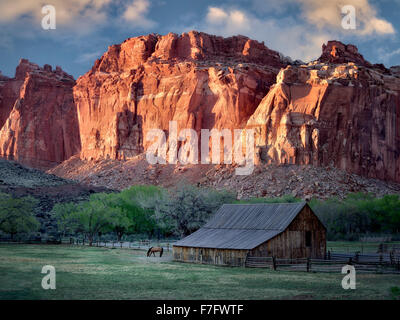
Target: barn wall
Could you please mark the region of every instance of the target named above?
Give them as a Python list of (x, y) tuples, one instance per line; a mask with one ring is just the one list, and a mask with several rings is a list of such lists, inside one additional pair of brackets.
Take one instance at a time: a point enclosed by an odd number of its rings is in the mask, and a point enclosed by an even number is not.
[(173, 246), (173, 257), (175, 261), (189, 262), (194, 263), (213, 264), (217, 265), (234, 266), (244, 266), (248, 250), (242, 250), (220, 249), (203, 248), (183, 247)]
[[(250, 253), (251, 256), (274, 256), (278, 258), (304, 258), (308, 257), (315, 258), (324, 258), (326, 251), (326, 231), (324, 227), (308, 206), (305, 206), (303, 210), (296, 217), (285, 231), (277, 236), (254, 249)], [(311, 231), (311, 247), (306, 247), (306, 231)]]

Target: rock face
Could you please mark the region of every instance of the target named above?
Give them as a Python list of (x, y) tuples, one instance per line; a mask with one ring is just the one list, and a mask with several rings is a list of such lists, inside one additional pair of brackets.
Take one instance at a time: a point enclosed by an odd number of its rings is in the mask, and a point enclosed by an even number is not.
[[(329, 42), (327, 46), (323, 45), (323, 53), (320, 59), (307, 65), (297, 66), (289, 66), (281, 70), (277, 78), (277, 83), (271, 89), (247, 123), (248, 127), (255, 128), (257, 132), (257, 142), (261, 159), (269, 163), (311, 164), (317, 166), (325, 166), (332, 165), (350, 172), (369, 177), (400, 181), (400, 79), (385, 71), (379, 66), (373, 66), (361, 57), (354, 46), (345, 46), (337, 42)], [(347, 60), (356, 60), (356, 64)]]
[(327, 45), (323, 44), (322, 49), (322, 54), (318, 61), (326, 63), (330, 63), (341, 64), (351, 62), (355, 63), (355, 64), (364, 66), (371, 67), (371, 63), (365, 60), (363, 56), (358, 52), (358, 48), (355, 46), (350, 44), (346, 45), (338, 41), (328, 41)]
[(16, 70), (15, 78), (11, 79), (6, 78), (0, 79), (0, 156), (10, 159), (14, 159), (29, 166), (43, 168), (49, 168), (67, 159), (80, 151), (79, 129), (76, 109), (73, 100), (72, 89), (75, 83), (73, 77), (67, 74), (59, 67), (53, 71), (51, 66), (46, 65), (42, 68), (22, 58)]
[(178, 131), (183, 128), (196, 130), (216, 128), (221, 129), (243, 128), (274, 81), (282, 65), (278, 52), (270, 50), (262, 44), (242, 36), (223, 38), (193, 31), (179, 36), (171, 33), (165, 36), (151, 35), (128, 39), (120, 45), (111, 46), (101, 59), (97, 60), (91, 71), (78, 79), (73, 92), (79, 115), (82, 146), (81, 157), (85, 159), (109, 158), (114, 159), (128, 159), (141, 153), (153, 142), (145, 139), (148, 129), (158, 129), (169, 131), (169, 121), (177, 121)]
[[(22, 59), (13, 80), (0, 75), (0, 156), (12, 158), (32, 166), (49, 167), (74, 156), (74, 163), (89, 163), (93, 159), (104, 161), (129, 160), (145, 152), (154, 141), (145, 141), (148, 130), (160, 129), (168, 134), (170, 121), (176, 121), (179, 129), (223, 129), (252, 128), (256, 129), (256, 142), (261, 164), (286, 164), (334, 167), (363, 176), (400, 182), (400, 67), (387, 68), (366, 61), (355, 46), (332, 40), (322, 47), (322, 55), (318, 60), (305, 64), (282, 59), (279, 53), (269, 49), (264, 44), (242, 36), (223, 38), (193, 31), (179, 35), (171, 33), (164, 36), (153, 34), (129, 39), (121, 44), (111, 46), (89, 71), (76, 82), (59, 68), (54, 71), (47, 64), (43, 68)], [(59, 172), (68, 172), (68, 161)]]

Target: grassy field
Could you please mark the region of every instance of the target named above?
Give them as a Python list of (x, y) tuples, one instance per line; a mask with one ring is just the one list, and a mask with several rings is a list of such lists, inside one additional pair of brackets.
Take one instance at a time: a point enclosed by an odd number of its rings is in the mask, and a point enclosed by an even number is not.
[[(335, 274), (273, 271), (264, 269), (233, 268), (180, 263), (171, 261), (171, 256), (167, 254), (161, 258), (147, 258), (144, 251), (123, 249), (113, 249), (82, 247), (75, 247), (60, 245), (0, 245), (0, 299), (392, 299), (391, 287), (400, 286), (400, 276), (392, 275), (364, 274), (357, 275), (357, 290), (344, 290), (341, 286), (342, 274)], [(42, 290), (41, 285), (42, 275), (41, 268), (45, 265), (53, 265), (56, 269), (56, 290)]]

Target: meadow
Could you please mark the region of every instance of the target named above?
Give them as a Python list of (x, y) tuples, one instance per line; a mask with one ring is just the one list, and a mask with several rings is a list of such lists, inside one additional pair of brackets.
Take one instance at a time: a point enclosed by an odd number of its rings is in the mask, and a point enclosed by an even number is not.
[[(0, 299), (393, 299), (392, 287), (400, 287), (400, 275), (357, 274), (357, 290), (344, 290), (341, 285), (343, 275), (334, 273), (311, 273), (287, 271), (275, 271), (267, 269), (260, 269), (225, 267), (181, 263), (172, 261), (171, 252), (167, 252), (162, 258), (146, 257), (144, 250), (115, 249), (62, 245), (22, 245), (2, 244), (0, 248)], [(56, 270), (56, 290), (42, 290), (41, 281), (44, 276), (41, 272), (43, 265), (53, 265)]]

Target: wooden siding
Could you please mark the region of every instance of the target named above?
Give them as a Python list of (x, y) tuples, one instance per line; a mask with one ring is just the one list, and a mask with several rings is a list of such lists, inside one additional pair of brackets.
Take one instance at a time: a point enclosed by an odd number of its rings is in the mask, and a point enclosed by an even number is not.
[[(315, 258), (324, 258), (326, 251), (326, 229), (308, 206), (305, 206), (303, 209), (291, 223), (285, 231), (273, 238), (250, 251), (250, 256), (274, 256), (278, 258), (304, 258), (308, 257)], [(306, 232), (311, 231), (311, 247), (306, 247)]]
[(175, 261), (208, 264), (220, 265), (229, 266), (244, 266), (248, 250), (224, 249), (201, 248), (185, 247), (173, 246), (173, 257)]

